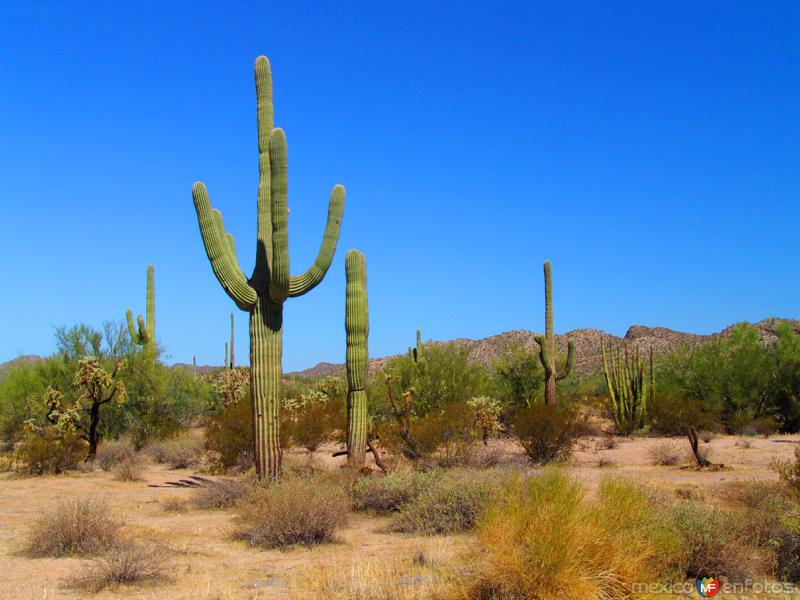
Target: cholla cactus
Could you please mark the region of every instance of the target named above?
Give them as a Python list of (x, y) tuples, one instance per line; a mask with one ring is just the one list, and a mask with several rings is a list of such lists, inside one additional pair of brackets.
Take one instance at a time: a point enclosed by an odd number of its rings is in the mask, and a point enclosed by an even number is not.
[(229, 407), (236, 404), (246, 393), (249, 380), (249, 373), (247, 369), (242, 368), (240, 369), (225, 369), (219, 372), (215, 377), (212, 383), (212, 387), (222, 400), (224, 406)]
[(288, 240), (288, 193), (286, 136), (281, 128), (274, 128), (271, 69), (267, 57), (259, 56), (255, 63), (259, 165), (259, 180), (257, 206), (257, 243), (255, 267), (250, 277), (245, 276), (238, 262), (233, 237), (225, 231), (221, 213), (212, 208), (205, 185), (200, 182), (194, 184), (192, 192), (202, 238), (213, 272), (226, 292), (240, 309), (250, 314), (251, 397), (253, 404), (254, 436), (254, 454), (258, 478), (279, 478), (281, 471), (280, 412), (283, 305), (288, 298), (301, 296), (316, 287), (323, 279), (331, 263), (337, 243), (344, 206), (345, 192), (341, 185), (335, 185), (330, 196), (327, 224), (316, 260), (306, 272), (297, 276), (290, 276)]
[(484, 445), (487, 445), (490, 435), (498, 430), (500, 422), (499, 419), (502, 413), (502, 406), (500, 402), (493, 398), (485, 396), (475, 397), (468, 401), (468, 405), (474, 410), (474, 424), (476, 428), (480, 430)]

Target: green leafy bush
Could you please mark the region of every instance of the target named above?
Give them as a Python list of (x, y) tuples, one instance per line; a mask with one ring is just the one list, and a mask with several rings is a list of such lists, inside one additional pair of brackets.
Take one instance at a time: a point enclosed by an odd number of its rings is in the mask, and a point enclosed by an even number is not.
[(542, 464), (565, 459), (571, 454), (575, 440), (581, 431), (581, 420), (575, 408), (567, 404), (553, 404), (549, 405), (539, 402), (528, 408), (522, 408), (515, 411), (512, 422), (512, 430), (517, 439), (523, 447), (529, 459), (535, 464)]

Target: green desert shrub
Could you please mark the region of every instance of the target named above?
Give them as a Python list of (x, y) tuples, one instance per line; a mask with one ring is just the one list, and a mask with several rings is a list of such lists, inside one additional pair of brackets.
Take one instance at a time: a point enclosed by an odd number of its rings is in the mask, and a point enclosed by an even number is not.
[(45, 427), (38, 430), (26, 432), (22, 440), (17, 446), (14, 454), (15, 466), (16, 471), (21, 474), (32, 475), (57, 474), (74, 469), (85, 459), (88, 450), (85, 442), (75, 435), (60, 432), (52, 427)]
[(314, 476), (309, 478), (286, 477), (280, 481), (256, 486), (249, 494), (238, 503), (234, 521), (235, 537), (244, 540), (252, 547), (276, 548), (294, 545), (310, 546), (332, 541), (336, 529), (345, 523), (350, 503), (341, 485), (325, 476)]
[(525, 480), (518, 478), (507, 483), (497, 502), (491, 505), (478, 525), (479, 550), (475, 558), (475, 570), (455, 586), (454, 597), (479, 600), (490, 598), (518, 599), (527, 598), (570, 600), (584, 600), (588, 598), (620, 599), (633, 597), (635, 584), (662, 581), (673, 573), (675, 561), (680, 556), (680, 540), (674, 528), (664, 516), (664, 510), (655, 503), (647, 492), (630, 483), (608, 479), (603, 481), (595, 498), (589, 498), (578, 482), (557, 469), (549, 468), (542, 475)]
[(781, 482), (791, 490), (800, 494), (800, 446), (794, 448), (794, 459), (786, 461), (774, 461), (771, 466), (773, 470), (777, 473)]
[(234, 467), (241, 457), (249, 452), (252, 457), (253, 440), (252, 417), (252, 409), (248, 393), (234, 402), (221, 408), (207, 418), (205, 430), (205, 443), (208, 450), (219, 453), (222, 464), (226, 467)]
[(33, 522), (25, 538), (23, 552), (30, 557), (58, 557), (68, 555), (93, 555), (106, 552), (115, 546), (119, 539), (120, 522), (112, 513), (107, 503), (103, 500), (86, 498), (64, 500), (52, 508), (45, 511)]
[(421, 472), (408, 469), (399, 469), (382, 476), (369, 476), (361, 477), (355, 481), (350, 490), (354, 510), (360, 511), (369, 510), (380, 512), (395, 512), (418, 496), (431, 485), (438, 472)]
[(313, 454), (324, 443), (339, 438), (346, 427), (345, 417), (346, 413), (345, 405), (346, 383), (339, 378), (326, 377), (318, 381), (305, 385), (295, 382), (284, 391), (281, 434), (285, 446), (300, 446)]
[(431, 535), (458, 533), (472, 529), (480, 516), (485, 510), (497, 486), (496, 481), (485, 473), (460, 472), (436, 473), (431, 482), (424, 490), (402, 506), (389, 525), (391, 531)]
[(581, 431), (581, 418), (574, 407), (567, 404), (555, 404), (547, 405), (541, 401), (528, 408), (521, 408), (515, 411), (512, 422), (512, 430), (515, 436), (524, 449), (530, 461), (536, 464), (546, 464), (554, 461), (563, 460), (570, 456), (576, 439)]

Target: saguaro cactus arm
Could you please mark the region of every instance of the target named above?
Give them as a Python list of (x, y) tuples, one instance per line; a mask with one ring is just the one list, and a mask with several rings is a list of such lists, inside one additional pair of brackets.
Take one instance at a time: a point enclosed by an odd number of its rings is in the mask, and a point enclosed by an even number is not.
[(321, 245), (315, 260), (309, 269), (301, 275), (291, 277), (289, 285), (289, 297), (295, 297), (303, 295), (318, 285), (324, 277), (332, 261), (338, 241), (345, 200), (345, 188), (341, 185), (337, 184), (333, 189), (330, 196), (327, 220)]
[(273, 129), (269, 142), (270, 166), (271, 171), (270, 182), (272, 233), (272, 258), (270, 263), (269, 284), (269, 294), (273, 301), (279, 304), (283, 303), (288, 296), (289, 286), (288, 219), (287, 194), (288, 196), (287, 149), (286, 140), (283, 129)]
[(211, 208), (207, 190), (203, 182), (196, 182), (193, 187), (192, 193), (201, 233), (205, 249), (215, 275), (225, 291), (242, 310), (248, 311), (252, 309), (257, 300), (256, 291), (251, 287), (243, 273), (232, 250), (233, 246), (224, 231), (221, 215), (217, 210)]
[(146, 319), (139, 314), (135, 326), (131, 309), (126, 309), (126, 319), (129, 332), (132, 340), (135, 344), (144, 346), (155, 342), (155, 301), (154, 278), (154, 267), (150, 263), (147, 268), (146, 309)]

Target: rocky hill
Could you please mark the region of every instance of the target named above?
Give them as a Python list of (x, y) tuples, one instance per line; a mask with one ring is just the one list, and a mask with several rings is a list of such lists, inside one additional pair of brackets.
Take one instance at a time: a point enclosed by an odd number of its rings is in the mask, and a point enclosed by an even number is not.
[[(706, 343), (716, 338), (730, 336), (735, 324), (720, 332), (708, 335), (679, 332), (662, 327), (649, 327), (633, 324), (622, 338), (594, 329), (578, 329), (556, 336), (556, 343), (561, 352), (566, 352), (568, 339), (575, 342), (575, 373), (588, 374), (599, 372), (601, 368), (599, 341), (601, 336), (610, 344), (639, 344), (643, 349), (652, 347), (656, 355), (665, 354), (681, 346), (691, 347)], [(478, 340), (459, 338), (449, 342), (431, 341), (427, 343), (434, 346), (449, 343), (468, 349), (470, 360), (488, 367), (512, 345), (519, 345), (526, 349), (539, 351), (535, 339), (535, 333), (527, 330), (514, 330)], [(775, 339), (777, 327), (782, 323), (787, 323), (800, 335), (800, 321), (776, 318), (768, 318), (754, 324), (764, 344)], [(320, 363), (313, 367), (293, 374), (298, 376), (313, 377), (343, 374), (344, 364)], [(370, 359), (370, 374), (382, 368), (392, 356)]]

